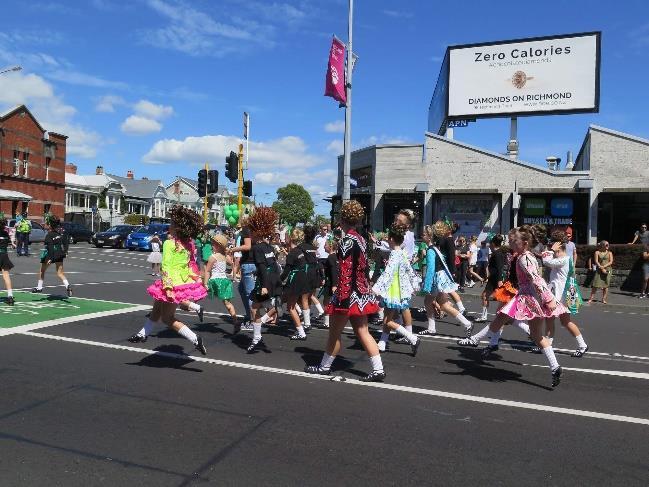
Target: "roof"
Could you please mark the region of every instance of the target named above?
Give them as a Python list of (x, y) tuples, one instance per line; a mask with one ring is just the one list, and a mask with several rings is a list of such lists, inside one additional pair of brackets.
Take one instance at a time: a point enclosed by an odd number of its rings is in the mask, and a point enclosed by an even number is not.
[(108, 187), (111, 183), (115, 183), (119, 184), (119, 182), (113, 178), (106, 175), (80, 175), (69, 173), (65, 173), (65, 182), (70, 185), (91, 187), (102, 188)]
[(23, 104), (10, 109), (4, 113), (0, 115), (0, 122), (7, 119), (11, 117), (15, 114), (22, 111), (26, 112), (32, 119), (38, 127), (44, 134), (45, 130), (34, 116), (27, 107)]
[(26, 194), (16, 191), (0, 189), (0, 200), (28, 201), (32, 201), (32, 197)]
[(124, 187), (126, 196), (143, 199), (148, 199), (153, 198), (159, 187), (165, 187), (161, 180), (137, 179), (133, 179), (109, 174), (108, 176), (114, 179)]
[(649, 145), (649, 139), (647, 139), (626, 133), (595, 125), (591, 124), (589, 127), (589, 131), (594, 130), (609, 134), (615, 136), (628, 139), (629, 140), (647, 145)]
[(589, 171), (559, 170), (551, 170), (533, 163), (532, 163), (518, 159), (512, 159), (508, 156), (462, 142), (429, 132), (425, 132), (426, 136), (437, 140), (471, 150), (493, 157), (512, 164), (524, 167), (555, 176), (589, 175)]

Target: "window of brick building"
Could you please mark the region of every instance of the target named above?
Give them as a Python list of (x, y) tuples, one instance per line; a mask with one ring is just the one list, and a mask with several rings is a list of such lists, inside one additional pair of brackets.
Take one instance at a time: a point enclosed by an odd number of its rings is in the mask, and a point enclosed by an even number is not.
[(28, 177), (29, 157), (29, 153), (25, 152), (23, 154), (23, 175), (24, 177)]
[(20, 165), (19, 152), (18, 150), (14, 150), (14, 157), (13, 161), (14, 165), (14, 170), (13, 175), (16, 176), (20, 175)]
[(49, 180), (49, 174), (51, 159), (50, 157), (46, 157), (45, 162), (45, 180)]

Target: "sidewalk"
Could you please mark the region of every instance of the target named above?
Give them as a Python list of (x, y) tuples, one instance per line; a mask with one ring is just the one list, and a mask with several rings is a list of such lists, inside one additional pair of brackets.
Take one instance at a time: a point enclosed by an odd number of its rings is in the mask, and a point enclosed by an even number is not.
[[(581, 292), (585, 302), (584, 306), (594, 307), (609, 310), (614, 310), (633, 309), (639, 311), (649, 311), (649, 298), (641, 300), (637, 298), (637, 294), (623, 291), (618, 288), (609, 288), (608, 304), (604, 305), (601, 301), (601, 291), (597, 295), (597, 301), (591, 305), (586, 304), (590, 295), (590, 288), (580, 287)], [(465, 288), (465, 292), (460, 294), (471, 296), (480, 296), (483, 288), (479, 283), (472, 288)]]

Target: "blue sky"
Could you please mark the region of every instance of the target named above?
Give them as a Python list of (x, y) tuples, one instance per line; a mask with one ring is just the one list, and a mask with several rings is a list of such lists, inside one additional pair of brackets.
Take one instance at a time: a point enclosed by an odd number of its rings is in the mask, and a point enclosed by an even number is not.
[[(303, 183), (318, 203), (335, 189), (336, 156), (342, 148), (344, 111), (332, 100), (323, 96), (327, 56), (333, 32), (345, 41), (348, 26), (345, 0), (203, 0), (185, 1), (170, 0), (4, 1), (2, 10), (13, 18), (0, 33), (0, 65), (21, 64), (24, 71), (0, 76), (0, 110), (25, 102), (47, 128), (70, 135), (68, 160), (77, 164), (81, 173), (92, 173), (100, 163), (110, 172), (123, 175), (131, 168), (137, 176), (171, 180), (176, 174), (192, 177), (205, 161), (223, 173), (224, 157), (237, 146), (242, 132), (242, 114), (245, 109), (251, 113), (250, 171), (258, 201), (271, 203), (277, 187), (290, 182)], [(565, 157), (566, 150), (577, 152), (590, 122), (648, 138), (646, 87), (649, 83), (649, 1), (561, 1), (547, 2), (465, 0), (460, 2), (355, 0), (354, 49), (360, 58), (354, 73), (353, 147), (358, 148), (375, 143), (422, 142), (427, 123), (427, 111), (446, 45), (599, 30), (603, 31), (600, 114), (524, 117), (519, 121), (520, 159), (542, 164), (550, 153)], [(503, 153), (510, 129), (507, 119), (490, 119), (454, 131), (456, 139)], [(327, 204), (318, 204), (320, 212), (327, 212)]]

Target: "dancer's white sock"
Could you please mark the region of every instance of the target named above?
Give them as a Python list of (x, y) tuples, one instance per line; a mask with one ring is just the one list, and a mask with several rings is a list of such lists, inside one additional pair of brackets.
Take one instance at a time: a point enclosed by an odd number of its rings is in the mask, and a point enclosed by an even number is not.
[(311, 313), (310, 309), (305, 309), (304, 308), (303, 313), (304, 326), (308, 328), (311, 327)]
[(548, 361), (550, 366), (551, 370), (555, 370), (555, 369), (560, 366), (555, 356), (552, 346), (548, 346), (548, 347), (542, 349), (542, 350)]
[(530, 331), (529, 326), (525, 321), (514, 320), (511, 325), (519, 329), (525, 333), (525, 334), (530, 335)]
[(257, 322), (253, 323), (253, 342), (255, 343), (262, 339), (261, 330), (261, 323)]
[(411, 333), (412, 333), (412, 325), (404, 325), (404, 328)]
[(465, 306), (464, 306), (462, 301), (460, 299), (456, 304), (457, 307), (459, 312), (462, 313), (465, 311)]
[(8, 289), (7, 292), (8, 297), (13, 297), (13, 291), (12, 289)]
[(396, 331), (398, 335), (399, 334), (405, 337), (411, 344), (415, 344), (417, 341), (417, 339), (413, 333), (403, 326), (399, 326)]
[(575, 337), (579, 349), (583, 349), (587, 348), (587, 345), (581, 334)]
[(484, 306), (483, 306), (481, 318), (484, 320), (486, 320), (488, 316), (488, 307)]
[(490, 340), (489, 341), (489, 345), (493, 346), (497, 346), (499, 342), (500, 338), (502, 334), (502, 329), (497, 332), (491, 332)]
[(272, 319), (269, 315), (270, 314), (266, 313), (262, 316), (261, 321), (261, 323), (264, 324), (268, 322)]
[(483, 339), (489, 335), (490, 337), (490, 330), (489, 325), (487, 325), (476, 334), (474, 334), (471, 338), (476, 340), (474, 341), (479, 341)]
[(382, 360), (380, 354), (378, 354), (372, 357), (368, 357), (371, 363), (373, 371), (378, 372), (382, 372), (383, 370)]
[(321, 361), (320, 367), (325, 370), (329, 370), (330, 369), (332, 364), (335, 359), (335, 354), (334, 356), (330, 355), (325, 352)]
[(69, 283), (67, 279), (63, 279), (62, 281), (63, 285), (67, 288), (69, 285)]
[(458, 322), (459, 322), (466, 328), (472, 327), (471, 326), (471, 322), (464, 316), (460, 313), (458, 313), (455, 318)]
[(434, 318), (428, 318), (428, 330), (434, 332), (436, 332), (436, 322)]
[(295, 308), (298, 313), (298, 315), (300, 315), (301, 316), (303, 312), (300, 306), (296, 304), (295, 307)]
[(43, 287), (43, 280), (39, 279), (37, 285), (37, 289), (42, 289)]
[(327, 326), (331, 325), (330, 324), (330, 317), (329, 315), (325, 315), (324, 318), (324, 324)]
[(188, 306), (189, 310), (195, 311), (196, 312), (200, 311), (201, 307), (199, 304), (192, 302), (190, 302)]
[(178, 330), (178, 333), (189, 341), (195, 345), (198, 344), (198, 339), (196, 334), (190, 329), (186, 325), (182, 325), (184, 326)]
[(324, 313), (324, 309), (322, 305), (318, 302), (315, 306), (317, 311), (318, 311), (319, 315), (325, 314)]
[(137, 335), (142, 336), (148, 336), (150, 333), (154, 325), (154, 322), (148, 318), (147, 318), (144, 324), (142, 329), (137, 333)]
[(385, 309), (381, 308), (378, 313), (378, 318), (382, 321), (384, 318), (384, 310)]
[(301, 337), (305, 337), (306, 335), (305, 331), (303, 326), (299, 326), (301, 327), (297, 327), (296, 330), (299, 336)]

